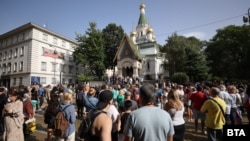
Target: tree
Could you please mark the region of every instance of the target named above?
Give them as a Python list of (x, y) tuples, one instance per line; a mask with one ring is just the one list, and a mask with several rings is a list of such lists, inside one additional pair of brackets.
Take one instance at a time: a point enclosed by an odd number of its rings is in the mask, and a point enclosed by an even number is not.
[(215, 76), (222, 77), (220, 78), (227, 79), (231, 79), (235, 80), (242, 79), (250, 79), (250, 73), (249, 75), (250, 65), (250, 51), (249, 47), (250, 43), (250, 26), (242, 25), (244, 26), (237, 26), (231, 25), (222, 29), (218, 29), (216, 34), (208, 43), (208, 45), (206, 49), (205, 48), (205, 53), (210, 66), (211, 66), (211, 73)]
[(113, 69), (117, 64), (117, 61), (113, 62), (114, 56), (115, 58), (115, 53), (117, 52), (118, 46), (119, 46), (122, 39), (124, 35), (124, 31), (122, 27), (120, 26), (118, 26), (114, 23), (110, 23), (102, 30), (103, 36), (105, 42), (104, 47), (105, 57), (106, 55), (104, 64), (106, 69), (111, 68)]
[(206, 59), (201, 50), (203, 49), (204, 43), (205, 42), (201, 41), (194, 37), (189, 37), (179, 36), (175, 33), (165, 41), (168, 43), (164, 46), (167, 58), (169, 63), (168, 68), (170, 73), (170, 77), (176, 73), (178, 72), (181, 73), (186, 73), (192, 81), (199, 81), (203, 79), (203, 80), (208, 78), (208, 70), (209, 70), (207, 66)]
[(76, 38), (76, 39), (79, 43), (79, 45), (75, 50), (73, 54), (74, 60), (75, 60), (77, 64), (81, 64), (86, 67), (88, 68), (90, 75), (94, 76), (92, 77), (97, 77), (100, 81), (104, 73), (105, 68), (104, 63), (105, 56), (104, 51), (104, 41), (103, 36), (101, 31), (97, 29), (96, 24), (95, 22), (90, 22), (89, 24), (90, 26), (87, 30), (83, 36), (78, 34)]

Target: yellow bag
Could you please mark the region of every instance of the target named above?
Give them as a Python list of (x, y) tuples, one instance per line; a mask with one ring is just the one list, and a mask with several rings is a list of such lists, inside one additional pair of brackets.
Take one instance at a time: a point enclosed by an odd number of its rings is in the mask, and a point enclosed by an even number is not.
[(34, 132), (36, 129), (36, 123), (34, 122), (29, 122), (28, 125), (28, 129), (30, 132)]

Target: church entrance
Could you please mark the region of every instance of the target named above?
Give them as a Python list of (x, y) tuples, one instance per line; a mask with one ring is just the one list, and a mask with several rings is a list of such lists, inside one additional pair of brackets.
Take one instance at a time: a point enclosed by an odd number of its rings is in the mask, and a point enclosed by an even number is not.
[(123, 67), (122, 69), (122, 73), (123, 77), (128, 77), (126, 76), (131, 77), (133, 76), (133, 68), (131, 67)]

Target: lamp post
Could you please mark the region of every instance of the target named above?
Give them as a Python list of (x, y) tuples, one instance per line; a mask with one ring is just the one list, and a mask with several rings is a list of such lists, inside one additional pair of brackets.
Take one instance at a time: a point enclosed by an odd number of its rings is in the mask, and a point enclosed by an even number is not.
[(250, 9), (249, 7), (248, 11), (247, 15), (248, 13), (247, 17), (245, 16), (243, 16), (243, 22), (246, 23), (248, 22), (250, 26)]
[(53, 52), (54, 56), (54, 82), (56, 85), (56, 79), (55, 75), (56, 69), (56, 55), (57, 53), (56, 48)]

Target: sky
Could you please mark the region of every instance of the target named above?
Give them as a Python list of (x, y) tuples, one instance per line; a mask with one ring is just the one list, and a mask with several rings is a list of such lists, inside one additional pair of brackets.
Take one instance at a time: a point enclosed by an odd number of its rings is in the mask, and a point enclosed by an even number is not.
[(136, 28), (139, 19), (140, 11), (139, 7), (141, 3), (146, 5), (145, 11), (148, 22), (153, 29), (156, 36), (156, 41), (162, 45), (166, 44), (166, 39), (174, 33), (178, 35), (189, 37), (194, 36), (199, 39), (209, 41), (217, 33), (216, 30), (225, 28), (226, 26), (233, 25), (239, 26), (243, 25), (243, 16), (247, 16), (250, 5), (250, 0), (0, 0), (0, 34), (3, 34), (18, 27), (30, 22), (41, 26), (45, 25), (47, 29), (69, 38), (75, 40), (77, 34), (84, 35), (88, 28), (90, 22), (95, 22), (98, 29), (102, 30), (110, 23), (115, 23), (118, 27), (120, 24), (128, 36), (132, 30)]

